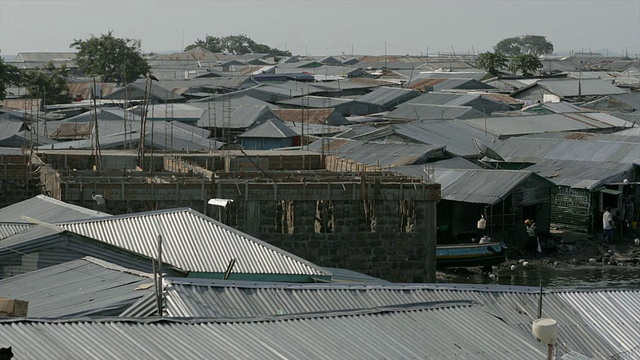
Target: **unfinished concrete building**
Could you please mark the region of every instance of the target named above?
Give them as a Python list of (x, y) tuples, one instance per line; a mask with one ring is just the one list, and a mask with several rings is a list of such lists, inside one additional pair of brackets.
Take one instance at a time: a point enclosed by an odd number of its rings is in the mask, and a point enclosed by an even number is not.
[[(137, 169), (135, 155), (127, 151), (102, 152), (102, 165), (112, 170), (85, 170), (90, 153), (77, 151), (39, 153), (40, 179), (44, 193), (60, 200), (116, 215), (133, 212), (185, 207), (193, 208), (217, 220), (322, 266), (346, 268), (391, 281), (402, 282), (435, 282), (436, 204), (440, 198), (440, 185), (413, 178), (383, 172), (339, 173), (325, 171), (322, 156), (311, 152), (220, 152), (208, 154), (157, 154), (150, 158), (148, 171)], [(109, 200), (104, 208), (91, 199), (91, 192), (102, 195)], [(209, 205), (209, 199), (224, 199), (227, 206)]]

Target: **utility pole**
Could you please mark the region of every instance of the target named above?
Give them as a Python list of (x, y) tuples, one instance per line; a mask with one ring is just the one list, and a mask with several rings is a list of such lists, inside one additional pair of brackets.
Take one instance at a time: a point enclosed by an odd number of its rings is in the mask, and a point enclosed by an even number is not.
[(93, 80), (93, 98), (94, 112), (93, 145), (95, 153), (95, 161), (96, 171), (98, 172), (102, 170), (101, 153), (99, 139), (98, 123), (97, 106), (97, 88), (96, 79), (94, 75)]
[(145, 145), (145, 137), (147, 116), (148, 106), (150, 94), (151, 80), (147, 77), (145, 81), (145, 88), (144, 99), (142, 104), (141, 117), (141, 128), (139, 141), (138, 148), (138, 158), (139, 166), (144, 170)]

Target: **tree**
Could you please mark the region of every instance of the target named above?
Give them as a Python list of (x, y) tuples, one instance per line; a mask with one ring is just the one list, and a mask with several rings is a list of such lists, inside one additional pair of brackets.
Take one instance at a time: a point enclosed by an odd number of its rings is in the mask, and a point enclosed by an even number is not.
[(522, 50), (519, 37), (515, 37), (511, 38), (503, 39), (494, 46), (494, 52), (500, 52), (506, 55), (513, 56), (520, 55), (522, 52)]
[(69, 75), (69, 71), (64, 64), (60, 68), (56, 68), (53, 62), (49, 62), (43, 69), (38, 68), (29, 70), (25, 72), (22, 78), (22, 84), (26, 87), (28, 96), (32, 98), (44, 99), (44, 105), (52, 104), (69, 103), (72, 99), (68, 89), (67, 80)]
[(554, 48), (552, 44), (547, 40), (545, 36), (535, 35), (523, 35), (525, 36), (520, 36), (503, 39), (494, 46), (494, 51), (503, 53), (510, 56), (515, 56), (523, 54), (528, 54), (538, 56), (553, 53)]
[(5, 63), (3, 58), (0, 56), (0, 100), (4, 100), (6, 97), (6, 88), (12, 86), (20, 84), (21, 75), (18, 68), (10, 64)]
[(141, 77), (144, 77), (149, 71), (150, 67), (145, 59), (141, 56), (141, 41), (122, 38), (117, 38), (112, 35), (112, 30), (108, 34), (104, 34), (99, 37), (92, 36), (86, 40), (74, 40), (70, 47), (79, 50), (76, 56), (76, 62), (80, 70), (89, 76), (101, 76), (103, 82), (115, 82), (122, 85), (132, 82)]
[(528, 77), (533, 76), (533, 72), (537, 71), (537, 70), (542, 68), (543, 66), (538, 57), (534, 55), (528, 54), (523, 54), (512, 57), (509, 66), (509, 70), (514, 74), (519, 71), (521, 71), (523, 76)]
[(266, 45), (257, 43), (246, 35), (242, 34), (238, 35), (222, 37), (206, 36), (204, 40), (198, 39), (195, 43), (188, 46), (183, 50), (187, 51), (196, 47), (202, 47), (214, 53), (227, 53), (241, 55), (239, 54), (258, 53), (266, 53), (272, 56), (291, 56), (291, 52), (272, 48)]
[(478, 55), (476, 61), (477, 67), (488, 71), (491, 75), (495, 76), (498, 74), (498, 70), (506, 67), (508, 60), (504, 54), (500, 52), (490, 53), (492, 52), (486, 52)]

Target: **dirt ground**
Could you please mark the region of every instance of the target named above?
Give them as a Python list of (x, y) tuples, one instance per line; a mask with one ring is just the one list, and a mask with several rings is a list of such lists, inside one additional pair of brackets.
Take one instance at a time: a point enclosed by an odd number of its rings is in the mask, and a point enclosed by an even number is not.
[[(640, 267), (640, 246), (636, 244), (635, 240), (640, 234), (630, 233), (623, 237), (615, 235), (613, 243), (606, 243), (602, 241), (599, 235), (568, 231), (552, 230), (550, 237), (542, 242), (543, 252), (534, 258), (527, 257), (519, 248), (512, 246), (509, 250), (507, 261), (498, 267), (494, 266), (491, 272), (496, 274), (505, 269), (509, 269), (512, 265), (520, 266), (526, 261), (530, 266), (559, 268), (592, 267), (607, 268), (616, 266), (635, 267)], [(438, 282), (459, 282), (458, 280), (465, 277), (469, 279), (482, 273), (482, 268), (449, 268), (437, 272)]]

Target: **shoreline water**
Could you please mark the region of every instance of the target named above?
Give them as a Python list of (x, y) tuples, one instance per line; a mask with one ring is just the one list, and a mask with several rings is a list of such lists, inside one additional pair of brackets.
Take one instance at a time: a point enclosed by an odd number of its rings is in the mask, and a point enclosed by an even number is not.
[[(437, 273), (438, 282), (477, 284), (492, 284), (539, 287), (542, 279), (542, 287), (574, 288), (623, 287), (640, 288), (640, 246), (636, 245), (632, 239), (619, 240), (611, 244), (605, 244), (598, 240), (592, 235), (581, 233), (564, 232), (558, 235), (560, 241), (554, 252), (550, 254), (543, 254), (537, 259), (512, 258), (498, 267), (493, 267), (491, 274), (482, 274), (481, 268), (457, 268), (443, 269)], [(518, 253), (514, 256), (522, 255)]]

